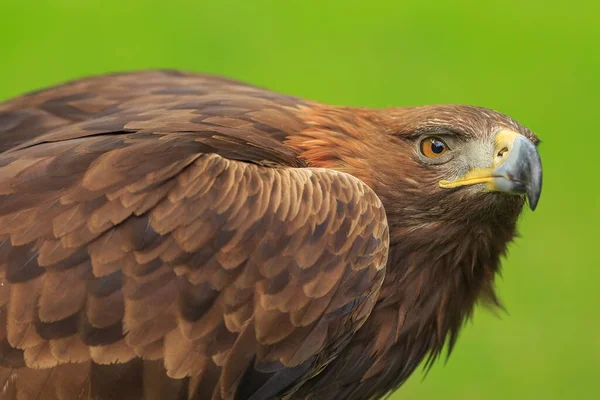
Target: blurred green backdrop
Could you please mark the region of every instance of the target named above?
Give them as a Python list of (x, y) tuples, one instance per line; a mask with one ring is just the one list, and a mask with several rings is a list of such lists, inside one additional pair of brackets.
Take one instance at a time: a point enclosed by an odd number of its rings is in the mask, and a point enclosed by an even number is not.
[(600, 25), (597, 18), (600, 8), (595, 2), (532, 0), (477, 1), (241, 0), (171, 0), (159, 2), (126, 0), (0, 0), (0, 100), (31, 90), (89, 74), (154, 67), (170, 67), (226, 75), (291, 94), (330, 103), (379, 107), (439, 103), (468, 103), (494, 108), (513, 116), (537, 132), (543, 140), (541, 150), (545, 171), (545, 185), (538, 211), (525, 214), (521, 225), (522, 237), (512, 246), (498, 286), (509, 313), (498, 318), (481, 309), (464, 332), (448, 364), (438, 363), (423, 382), (423, 373), (418, 373), (392, 398), (397, 399), (599, 399), (598, 374), (600, 370), (600, 263), (598, 259), (600, 210), (597, 121), (600, 110)]

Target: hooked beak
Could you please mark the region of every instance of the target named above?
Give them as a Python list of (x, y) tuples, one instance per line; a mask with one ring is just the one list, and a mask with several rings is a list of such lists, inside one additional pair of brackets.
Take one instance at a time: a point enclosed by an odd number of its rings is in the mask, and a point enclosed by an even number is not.
[(497, 133), (495, 140), (495, 148), (493, 166), (489, 168), (475, 168), (459, 179), (452, 181), (441, 181), (440, 186), (444, 188), (451, 188), (482, 183), (487, 183), (487, 190), (513, 194), (526, 195), (531, 209), (535, 210), (541, 193), (542, 183), (542, 168), (540, 156), (535, 145), (523, 135), (509, 130), (503, 130)]

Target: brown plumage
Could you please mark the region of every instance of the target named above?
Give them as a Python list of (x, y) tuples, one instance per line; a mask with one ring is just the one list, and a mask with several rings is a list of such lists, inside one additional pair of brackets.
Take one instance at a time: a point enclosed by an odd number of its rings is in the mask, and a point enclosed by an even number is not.
[[(447, 338), (454, 344), (461, 325), (479, 299), (496, 303), (492, 286), (502, 253), (514, 235), (516, 222), (524, 203), (523, 197), (484, 190), (482, 185), (445, 189), (438, 182), (460, 176), (493, 149), (494, 134), (500, 129), (515, 131), (537, 145), (537, 138), (520, 124), (492, 110), (465, 106), (436, 106), (378, 110), (328, 106), (279, 94), (221, 78), (169, 71), (154, 71), (87, 78), (0, 103), (0, 399), (321, 399), (374, 399), (399, 386), (427, 356), (436, 358)], [(446, 140), (457, 156), (445, 162), (428, 162), (418, 150), (420, 141), (434, 134)]]

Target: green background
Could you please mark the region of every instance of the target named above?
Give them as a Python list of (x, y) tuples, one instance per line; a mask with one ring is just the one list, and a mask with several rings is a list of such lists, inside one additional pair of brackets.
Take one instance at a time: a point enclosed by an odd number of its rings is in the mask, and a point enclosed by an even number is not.
[(200, 1), (55, 0), (51, 1), (0, 0), (0, 99), (77, 77), (111, 71), (158, 67), (171, 67), (226, 75), (291, 94), (330, 103), (379, 107), (439, 103), (467, 103), (491, 107), (515, 117), (540, 135), (545, 177), (543, 194), (537, 212), (525, 212), (521, 226), (522, 237), (511, 246), (498, 287), (509, 312), (498, 318), (480, 309), (462, 335), (448, 364), (438, 363), (424, 381), (420, 371), (392, 398), (397, 399), (571, 399), (600, 399), (599, 375), (600, 369), (600, 269), (599, 254), (600, 190), (598, 186), (600, 143), (598, 138), (600, 51), (599, 6), (577, 1), (389, 1), (258, 0)]

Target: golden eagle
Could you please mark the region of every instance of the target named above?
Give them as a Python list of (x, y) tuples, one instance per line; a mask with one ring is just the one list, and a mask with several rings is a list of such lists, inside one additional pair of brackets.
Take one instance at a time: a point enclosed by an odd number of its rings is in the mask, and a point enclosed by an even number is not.
[(147, 71), (86, 78), (12, 99), (0, 105), (0, 399), (174, 399), (245, 400), (290, 399), (346, 400), (378, 398), (401, 385), (422, 361), (436, 359), (446, 342), (451, 346), (477, 301), (497, 302), (492, 285), (502, 255), (515, 234), (516, 223), (527, 198), (534, 209), (541, 192), (541, 164), (535, 134), (512, 119), (486, 108), (458, 105), (378, 109), (331, 106), (276, 93), (223, 78), (175, 71)]

